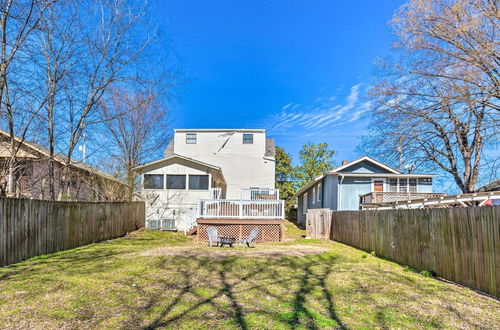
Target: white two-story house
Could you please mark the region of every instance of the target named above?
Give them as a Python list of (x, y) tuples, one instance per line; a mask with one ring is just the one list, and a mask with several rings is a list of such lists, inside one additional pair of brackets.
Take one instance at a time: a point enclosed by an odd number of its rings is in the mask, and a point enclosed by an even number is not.
[(164, 153), (164, 158), (135, 168), (135, 171), (142, 175), (142, 195), (146, 203), (146, 214), (147, 226), (152, 229), (173, 229), (184, 230), (191, 227), (199, 214), (200, 200), (214, 200), (221, 204), (220, 200), (247, 200), (254, 199), (249, 195), (258, 193), (260, 188), (266, 194), (274, 192), (275, 166), (275, 154), (274, 139), (267, 139), (265, 130), (261, 129), (175, 129), (173, 138)]

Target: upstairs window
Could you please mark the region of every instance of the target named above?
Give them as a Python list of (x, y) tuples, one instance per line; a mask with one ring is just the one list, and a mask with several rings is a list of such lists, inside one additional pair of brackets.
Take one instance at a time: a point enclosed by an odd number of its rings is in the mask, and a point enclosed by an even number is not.
[(253, 134), (243, 134), (243, 144), (253, 144)]
[(167, 175), (167, 189), (186, 189), (186, 175)]
[(145, 174), (143, 180), (143, 185), (144, 189), (163, 189), (164, 187), (164, 175), (160, 174)]
[(189, 189), (192, 190), (208, 190), (209, 186), (209, 176), (207, 175), (189, 175)]
[(432, 185), (432, 178), (419, 178), (419, 184), (424, 185)]
[(187, 133), (186, 136), (186, 144), (196, 144), (197, 142), (197, 137), (196, 133)]
[(317, 192), (317, 202), (320, 202), (321, 200), (322, 186), (321, 181), (318, 185)]

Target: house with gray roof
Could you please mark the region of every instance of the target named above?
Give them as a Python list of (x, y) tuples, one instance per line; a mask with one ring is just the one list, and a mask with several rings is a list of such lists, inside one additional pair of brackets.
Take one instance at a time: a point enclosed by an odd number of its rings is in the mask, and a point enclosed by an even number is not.
[(321, 208), (328, 208), (332, 210), (360, 210), (365, 205), (400, 201), (433, 196), (432, 181), (436, 174), (426, 174), (404, 173), (370, 157), (365, 156), (349, 162), (343, 161), (341, 166), (320, 175), (309, 182), (296, 193), (298, 200), (298, 220), (303, 223), (308, 209)]

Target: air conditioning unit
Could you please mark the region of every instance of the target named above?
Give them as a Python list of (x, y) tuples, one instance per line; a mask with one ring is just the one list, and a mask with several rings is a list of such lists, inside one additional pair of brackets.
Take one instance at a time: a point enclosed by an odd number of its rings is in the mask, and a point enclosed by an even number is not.
[(160, 220), (149, 220), (148, 219), (146, 228), (153, 230), (158, 230), (162, 229), (160, 227), (161, 223)]
[(161, 230), (174, 230), (176, 229), (175, 224), (175, 219), (161, 219)]

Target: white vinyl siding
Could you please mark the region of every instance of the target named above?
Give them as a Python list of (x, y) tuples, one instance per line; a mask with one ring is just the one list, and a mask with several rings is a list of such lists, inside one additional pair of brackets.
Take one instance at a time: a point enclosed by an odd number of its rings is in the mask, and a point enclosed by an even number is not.
[[(267, 188), (271, 189), (275, 187), (275, 160), (271, 157), (265, 157), (266, 145), (266, 136), (265, 132), (226, 132), (222, 131), (212, 132), (196, 131), (197, 136), (197, 140), (196, 144), (185, 144), (186, 133), (193, 133), (192, 132), (176, 132), (174, 139), (174, 153), (209, 164), (220, 167), (227, 184), (225, 198), (230, 199), (240, 199), (241, 188), (258, 187)], [(253, 144), (243, 144), (243, 134), (251, 134), (253, 135)]]

